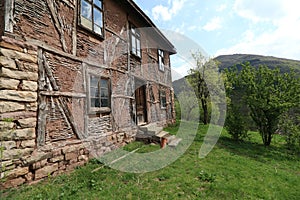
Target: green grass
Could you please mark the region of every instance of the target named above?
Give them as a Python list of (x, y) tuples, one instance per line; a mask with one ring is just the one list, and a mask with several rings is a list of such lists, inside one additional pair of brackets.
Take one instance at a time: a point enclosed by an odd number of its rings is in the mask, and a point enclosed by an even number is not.
[[(193, 143), (183, 156), (167, 167), (157, 171), (141, 174), (126, 173), (111, 169), (106, 167), (94, 160), (69, 175), (64, 175), (52, 178), (36, 185), (30, 186), (24, 186), (17, 189), (2, 191), (0, 199), (73, 199), (174, 199), (299, 199), (300, 195), (300, 159), (299, 155), (294, 155), (285, 148), (283, 137), (276, 135), (270, 147), (264, 147), (258, 134), (253, 132), (250, 133), (250, 140), (243, 142), (236, 142), (230, 139), (230, 136), (224, 131), (217, 144), (210, 154), (204, 159), (198, 159), (198, 152), (201, 146), (206, 131), (208, 127), (201, 125), (199, 128), (198, 133)], [(139, 148), (139, 152), (143, 153), (156, 150), (160, 147), (152, 145), (147, 146), (137, 142), (135, 142), (123, 148), (129, 151)], [(168, 131), (175, 133), (178, 127), (168, 127)]]

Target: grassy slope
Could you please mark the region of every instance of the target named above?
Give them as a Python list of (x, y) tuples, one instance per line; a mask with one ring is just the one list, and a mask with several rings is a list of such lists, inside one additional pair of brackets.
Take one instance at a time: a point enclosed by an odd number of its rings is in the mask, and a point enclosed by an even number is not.
[[(282, 144), (284, 140), (279, 136), (275, 136), (272, 147), (266, 148), (261, 144), (260, 137), (255, 133), (251, 133), (251, 141), (240, 143), (233, 142), (226, 133), (222, 135), (218, 143), (210, 154), (204, 159), (198, 159), (198, 152), (203, 140), (204, 134), (207, 130), (207, 126), (200, 126), (199, 130), (194, 142), (185, 154), (175, 162), (169, 166), (158, 171), (142, 174), (133, 174), (120, 172), (92, 162), (85, 166), (78, 169), (70, 175), (64, 175), (55, 178), (51, 178), (47, 181), (38, 185), (22, 187), (16, 190), (13, 189), (1, 194), (0, 199), (112, 199), (297, 199), (300, 195), (300, 160), (299, 156), (289, 154)], [(141, 152), (156, 150), (158, 146), (145, 146), (139, 143), (133, 143), (126, 147), (127, 150), (131, 150), (141, 147)], [(175, 133), (176, 127), (168, 128), (168, 131)], [(91, 171), (100, 167), (96, 172)]]

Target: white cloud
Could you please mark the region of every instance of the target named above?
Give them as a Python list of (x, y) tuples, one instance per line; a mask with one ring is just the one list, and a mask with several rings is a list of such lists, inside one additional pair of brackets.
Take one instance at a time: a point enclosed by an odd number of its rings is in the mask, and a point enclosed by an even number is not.
[[(251, 21), (254, 22), (247, 31), (245, 31), (238, 43), (230, 47), (219, 50), (216, 55), (226, 54), (243, 53), (261, 54), (300, 60), (300, 13), (298, 10), (299, 6), (295, 5), (295, 1), (289, 0), (282, 1), (278, 0), (266, 0), (262, 1), (244, 0), (236, 0), (234, 8), (238, 15)], [(273, 26), (273, 31), (264, 30), (261, 32), (255, 32), (255, 28), (263, 29), (264, 24), (267, 23)]]
[(179, 11), (183, 8), (184, 4), (187, 0), (168, 0), (168, 6), (158, 5), (153, 8), (152, 11), (153, 18), (156, 20), (162, 19), (163, 21), (167, 21), (171, 20), (174, 16), (178, 14)]
[(206, 31), (212, 31), (217, 30), (222, 28), (222, 21), (220, 17), (215, 17), (211, 19), (207, 24), (203, 26), (203, 29)]
[(218, 12), (221, 12), (225, 10), (227, 7), (227, 5), (226, 4), (222, 4), (216, 8), (217, 13)]

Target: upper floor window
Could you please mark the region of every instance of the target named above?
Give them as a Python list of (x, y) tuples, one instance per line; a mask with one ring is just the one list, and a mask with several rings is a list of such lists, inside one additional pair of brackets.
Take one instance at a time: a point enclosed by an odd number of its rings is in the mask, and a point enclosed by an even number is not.
[(80, 24), (84, 27), (94, 32), (95, 33), (100, 35), (103, 36), (103, 4), (102, 0), (81, 0), (80, 11)]
[(158, 52), (158, 59), (159, 69), (162, 71), (164, 71), (165, 63), (164, 55), (164, 51), (159, 49)]
[(131, 25), (130, 35), (131, 45), (131, 53), (138, 57), (141, 57), (141, 36), (140, 32), (135, 26)]
[(89, 104), (91, 109), (96, 111), (98, 107), (99, 108), (109, 108), (110, 106), (109, 87), (109, 79), (92, 75), (90, 75), (90, 79)]

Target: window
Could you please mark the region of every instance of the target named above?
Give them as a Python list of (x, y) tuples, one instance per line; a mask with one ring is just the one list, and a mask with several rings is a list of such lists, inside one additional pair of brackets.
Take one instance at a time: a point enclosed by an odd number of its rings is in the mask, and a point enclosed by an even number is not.
[(141, 56), (141, 36), (139, 30), (137, 29), (132, 25), (131, 26), (130, 34), (131, 46), (131, 53), (136, 56), (140, 58)]
[(167, 103), (166, 100), (166, 92), (162, 90), (161, 92), (160, 90), (160, 98), (161, 108), (166, 108)]
[(159, 49), (158, 52), (158, 59), (159, 69), (162, 71), (164, 71), (165, 63), (164, 55), (164, 51)]
[(102, 0), (81, 0), (80, 20), (80, 24), (84, 27), (87, 28), (95, 33), (100, 35), (103, 36), (103, 4)]
[(109, 88), (109, 79), (95, 76), (91, 74), (90, 79), (90, 97), (89, 95), (90, 103), (90, 108), (97, 108), (110, 107)]

